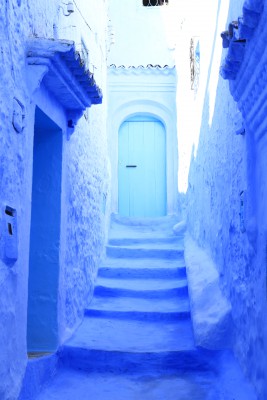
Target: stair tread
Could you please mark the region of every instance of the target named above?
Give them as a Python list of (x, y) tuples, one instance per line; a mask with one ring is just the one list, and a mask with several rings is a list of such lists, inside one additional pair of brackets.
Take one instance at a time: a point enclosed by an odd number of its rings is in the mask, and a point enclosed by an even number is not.
[(183, 236), (178, 237), (173, 235), (169, 236), (167, 236), (167, 235), (154, 237), (150, 235), (142, 236), (139, 235), (130, 237), (114, 237), (109, 239), (108, 244), (111, 245), (118, 246), (127, 245), (125, 246), (139, 245), (137, 244), (143, 245), (147, 244), (156, 245), (156, 244), (160, 246), (163, 245), (169, 245), (167, 244), (174, 245), (183, 245), (183, 240), (184, 240)]
[(149, 299), (130, 297), (106, 297), (94, 296), (93, 299), (88, 308), (88, 310), (103, 310), (116, 312), (117, 311), (157, 312), (162, 314), (170, 312), (189, 312), (190, 308), (189, 303), (189, 299), (186, 297), (180, 298), (156, 299)]
[(124, 244), (120, 245), (112, 244), (112, 242), (107, 243), (107, 247), (115, 248), (132, 249), (144, 249), (163, 250), (161, 249), (168, 250), (174, 250), (172, 249), (179, 250), (183, 250), (184, 246), (181, 242), (162, 242), (158, 241), (152, 242), (152, 241), (147, 243), (143, 242), (138, 242), (136, 243), (134, 242), (130, 244)]
[(151, 258), (151, 259), (156, 258), (160, 258), (164, 260), (169, 259), (178, 259), (183, 258), (184, 254), (184, 249), (175, 247), (171, 248), (161, 248), (157, 247), (154, 248), (150, 246), (144, 247), (139, 247), (113, 246), (106, 246), (106, 255), (110, 257), (117, 258), (140, 258), (144, 259)]
[(195, 350), (194, 343), (191, 320), (170, 322), (158, 322), (127, 320), (118, 320), (116, 319), (85, 317), (83, 322), (78, 329), (75, 334), (66, 344), (66, 346), (94, 349), (99, 349), (109, 351), (140, 352), (165, 352), (172, 351)]
[(156, 243), (154, 244), (150, 243), (152, 244), (144, 244), (128, 245), (117, 246), (108, 244), (107, 243), (106, 248), (112, 249), (120, 251), (126, 250), (133, 251), (133, 250), (140, 251), (154, 251), (159, 252), (164, 250), (165, 252), (170, 251), (170, 252), (175, 250), (178, 252), (183, 252), (184, 248), (184, 246), (183, 245), (177, 246), (177, 244), (172, 244), (174, 245), (168, 244), (162, 244), (160, 245)]
[(95, 373), (63, 368), (56, 374), (51, 382), (38, 395), (36, 400), (71, 400), (76, 399), (113, 400), (192, 400), (231, 400), (235, 399), (250, 400), (256, 400), (256, 397), (251, 386), (246, 381), (240, 372), (235, 362), (231, 359), (226, 366), (223, 364), (221, 373), (217, 375), (211, 371), (186, 371), (177, 373), (171, 372), (163, 374), (161, 371), (156, 373), (150, 371), (144, 374), (140, 373), (134, 374), (108, 372)]
[(169, 289), (182, 288), (187, 287), (187, 279), (141, 279), (135, 278), (130, 279), (108, 278), (98, 277), (97, 281), (96, 286), (103, 286), (109, 288), (127, 289), (134, 290), (144, 291), (159, 290)]
[(159, 269), (166, 268), (177, 269), (185, 267), (185, 263), (184, 259), (152, 259), (134, 259), (130, 257), (121, 259), (121, 258), (106, 257), (102, 264), (100, 268), (104, 267), (115, 268), (117, 267), (122, 268), (134, 268), (145, 269), (150, 268), (154, 269), (158, 268)]
[[(37, 400), (63, 400), (83, 399), (106, 400), (114, 399), (115, 400), (135, 400), (139, 399), (148, 400), (178, 400), (177, 393), (179, 393), (179, 400), (185, 400), (192, 399), (205, 400), (209, 398), (221, 400), (220, 393), (214, 391), (213, 384), (215, 379), (214, 374), (203, 372), (183, 374), (181, 377), (176, 374), (169, 374), (165, 376), (149, 374), (147, 375), (137, 375), (106, 373), (105, 374), (89, 373), (67, 369), (63, 369), (55, 377), (48, 388), (47, 386), (38, 397)], [(213, 391), (215, 397), (208, 397)], [(248, 400), (246, 396), (243, 400)]]

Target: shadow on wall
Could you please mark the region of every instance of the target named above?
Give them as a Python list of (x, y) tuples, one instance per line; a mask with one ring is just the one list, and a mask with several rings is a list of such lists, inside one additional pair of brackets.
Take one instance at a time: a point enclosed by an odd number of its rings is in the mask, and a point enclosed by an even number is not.
[[(257, 236), (257, 229), (255, 225), (258, 202), (257, 195), (265, 196), (266, 187), (258, 188), (255, 176), (255, 170), (260, 167), (260, 160), (255, 158), (255, 145), (252, 132), (246, 126), (246, 135), (236, 135), (236, 130), (235, 120), (238, 113), (237, 105), (231, 96), (228, 83), (219, 77), (219, 69), (218, 60), (213, 61), (217, 51), (216, 36), (214, 42), (202, 113), (201, 128), (200, 126), (198, 149), (192, 147), (189, 176), (189, 184), (187, 194), (187, 208), (188, 229), (196, 241), (211, 254), (220, 275), (220, 282), (224, 292), (231, 302), (234, 325), (234, 350), (242, 367), (246, 374), (253, 382), (259, 394), (260, 399), (266, 398), (263, 394), (266, 381), (266, 361), (264, 356), (266, 343), (266, 300), (266, 273), (264, 263), (266, 263), (266, 245)], [(236, 7), (230, 3), (226, 25), (240, 15), (233, 15)], [(212, 77), (213, 69), (217, 74), (217, 84), (213, 86), (215, 81)], [(212, 93), (215, 94), (214, 109), (212, 112)], [(262, 226), (262, 221), (258, 221), (258, 226)], [(220, 36), (220, 31), (215, 34)]]

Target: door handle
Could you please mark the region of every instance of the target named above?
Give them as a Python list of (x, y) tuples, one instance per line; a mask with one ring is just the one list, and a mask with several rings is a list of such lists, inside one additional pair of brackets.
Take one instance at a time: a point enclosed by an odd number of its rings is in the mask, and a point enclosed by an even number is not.
[(138, 166), (136, 165), (126, 165), (126, 168), (135, 168)]

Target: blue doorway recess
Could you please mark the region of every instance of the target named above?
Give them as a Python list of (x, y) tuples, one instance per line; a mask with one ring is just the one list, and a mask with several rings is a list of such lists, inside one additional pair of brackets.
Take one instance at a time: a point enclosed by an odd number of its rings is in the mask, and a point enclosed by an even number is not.
[(121, 126), (119, 130), (119, 178), (118, 176), (119, 186), (118, 200), (119, 206), (119, 215), (129, 217), (158, 217), (166, 215), (166, 134), (164, 125), (157, 119), (145, 116), (138, 116), (125, 121)]
[(27, 342), (28, 352), (47, 352), (54, 351), (58, 345), (58, 292), (59, 270), (60, 225), (61, 209), (61, 187), (62, 165), (62, 130), (36, 106), (34, 137), (33, 160), (32, 197), (31, 226), (29, 268), (28, 299), (28, 311)]

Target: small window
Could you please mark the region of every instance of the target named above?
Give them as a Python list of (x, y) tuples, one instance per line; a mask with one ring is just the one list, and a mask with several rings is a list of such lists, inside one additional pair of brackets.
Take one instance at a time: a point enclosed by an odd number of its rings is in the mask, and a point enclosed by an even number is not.
[(158, 6), (167, 5), (169, 1), (170, 0), (143, 0), (143, 6), (147, 7), (154, 6)]

